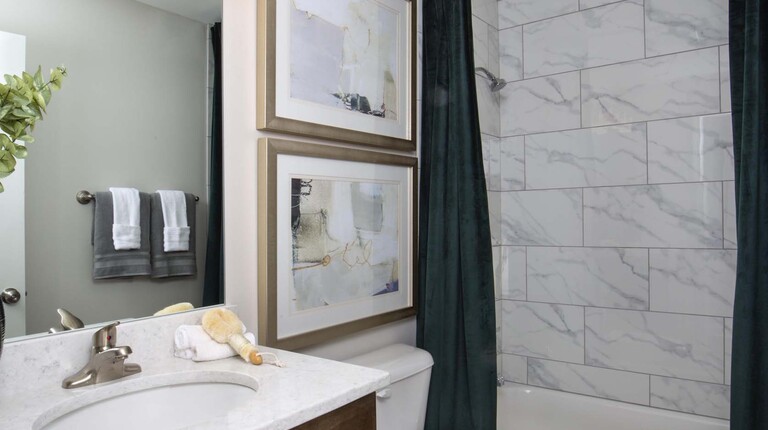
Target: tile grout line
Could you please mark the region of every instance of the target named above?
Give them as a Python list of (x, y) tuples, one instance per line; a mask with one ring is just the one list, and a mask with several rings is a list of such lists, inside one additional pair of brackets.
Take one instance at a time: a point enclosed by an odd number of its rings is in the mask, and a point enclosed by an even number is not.
[(585, 11), (606, 7), (629, 1), (630, 0), (616, 0), (608, 3), (602, 4), (596, 6), (588, 7), (583, 9), (579, 9), (564, 13), (534, 20), (512, 25), (502, 28), (497, 28), (500, 30), (504, 30), (531, 24), (539, 23), (545, 21), (559, 18), (567, 16), (581, 13)]
[(586, 318), (586, 306), (582, 307), (583, 311), (583, 333), (584, 338), (583, 345), (583, 362), (586, 367), (587, 363), (587, 338), (586, 333), (587, 329)]
[[(577, 69), (562, 71), (554, 73), (539, 75), (521, 79), (507, 81), (511, 84), (538, 79), (580, 71), (612, 67), (619, 65), (623, 65), (636, 62), (641, 62), (645, 60), (659, 59), (659, 58), (689, 53), (714, 49), (719, 49), (719, 47), (727, 45), (713, 45), (711, 46), (694, 48), (685, 50), (638, 58), (593, 66)], [(720, 109), (716, 112), (720, 114)]]
[(527, 171), (527, 136), (522, 136), (523, 138), (523, 174), (524, 172), (523, 179), (523, 190), (527, 190), (528, 188)]
[(718, 93), (720, 106), (720, 111), (722, 114), (723, 110), (722, 85), (723, 81), (722, 70), (721, 63), (722, 65), (721, 50), (719, 46), (718, 47), (718, 80), (719, 86), (718, 84), (719, 89)]
[(523, 25), (520, 26), (521, 38), (521, 72), (520, 70), (521, 81), (526, 79), (525, 78), (525, 42), (524, 44), (525, 26)]
[(529, 376), (528, 367), (529, 357), (525, 356), (524, 358), (525, 362), (525, 371), (526, 381), (526, 385), (528, 385), (530, 384), (529, 380)]
[(494, 73), (498, 76), (499, 72), (498, 71), (494, 72), (492, 69), (491, 64), (491, 31), (492, 29), (490, 25), (486, 23), (486, 37), (487, 41), (486, 50), (486, 63), (487, 69)]
[(646, 187), (657, 186), (677, 186), (703, 184), (718, 184), (722, 182), (734, 182), (732, 180), (715, 179), (717, 180), (711, 180), (692, 182), (662, 182), (652, 183), (626, 184), (604, 185), (581, 185), (569, 187), (534, 188), (530, 188), (502, 191), (498, 192), (512, 192), (516, 193), (527, 192), (563, 191), (568, 190), (608, 188)]
[(502, 351), (502, 354), (523, 358), (531, 358), (537, 360), (579, 366), (588, 367), (596, 369), (627, 373), (645, 376), (654, 376), (662, 378), (668, 378), (691, 382), (716, 385), (728, 385), (715, 382), (705, 381), (669, 375), (665, 375), (617, 368), (607, 367), (589, 364), (585, 365), (580, 363), (547, 357), (542, 357), (528, 356), (520, 354)]
[(472, 16), (478, 19), (484, 23), (488, 26), (493, 28), (495, 30), (499, 31), (502, 29), (497, 28), (498, 24), (499, 23), (493, 24), (492, 24), (488, 22), (484, 19), (478, 15), (476, 15), (473, 11)]
[(525, 301), (528, 302), (528, 247), (524, 247), (525, 259)]
[(498, 244), (498, 246), (502, 246), (522, 248), (522, 247), (541, 248), (557, 248), (580, 249), (637, 249), (642, 250), (646, 249), (655, 250), (655, 249), (662, 250), (700, 251), (731, 251), (735, 252), (736, 248), (725, 248), (725, 249), (717, 247), (712, 248), (702, 248), (673, 246), (666, 247), (658, 246), (644, 246), (608, 245), (556, 245), (526, 244)]
[(646, 184), (651, 184), (650, 178), (649, 167), (650, 163), (649, 150), (649, 142), (650, 140), (649, 135), (649, 131), (648, 122), (644, 122), (645, 128), (645, 132), (646, 154)]
[[(667, 121), (684, 119), (688, 119), (721, 115), (730, 115), (731, 112), (718, 112), (703, 113), (670, 117), (646, 119), (626, 122), (601, 124), (599, 125), (586, 126), (578, 128), (570, 128), (541, 131), (536, 131), (525, 133), (515, 134), (503, 136), (498, 136), (502, 138), (547, 134), (567, 132), (571, 131), (588, 130), (600, 128), (615, 127), (633, 125), (638, 125), (644, 123), (660, 122)], [(576, 73), (574, 72), (566, 72), (569, 73)]]
[(723, 245), (723, 249), (727, 249), (725, 247), (725, 182), (724, 180), (721, 184), (721, 223), (722, 233)]
[(647, 52), (647, 42), (646, 21), (646, 7), (645, 0), (643, 0), (643, 40), (644, 58), (648, 59)]
[(725, 364), (726, 362), (726, 338), (725, 321), (725, 317), (723, 317), (723, 370), (724, 368), (723, 375), (723, 385), (727, 384), (726, 383), (726, 373), (730, 369), (727, 369)]
[(650, 252), (651, 248), (647, 248), (647, 256), (648, 268), (647, 272), (648, 280), (648, 311), (651, 311), (651, 292), (652, 288), (650, 276), (651, 269)]
[(580, 125), (579, 129), (583, 129), (584, 125), (583, 90), (583, 75), (582, 70), (579, 70), (579, 109), (580, 121)]
[(652, 392), (651, 385), (652, 377), (651, 379), (651, 374), (648, 374), (648, 406), (651, 407), (651, 399), (652, 401), (651, 392)]
[(582, 242), (581, 247), (585, 247), (586, 240), (585, 235), (585, 226), (586, 222), (585, 213), (585, 206), (586, 206), (584, 194), (585, 194), (585, 189), (581, 187), (581, 197), (582, 215), (581, 213), (582, 219)]
[(550, 302), (537, 301), (502, 298), (501, 300), (523, 304), (553, 305), (563, 307), (572, 307), (570, 308), (580, 307), (612, 311), (633, 312), (640, 312), (664, 315), (688, 316), (708, 318), (716, 319), (727, 318), (722, 315), (712, 315), (689, 313), (674, 312), (670, 311), (637, 309), (601, 306), (590, 304), (574, 304)]

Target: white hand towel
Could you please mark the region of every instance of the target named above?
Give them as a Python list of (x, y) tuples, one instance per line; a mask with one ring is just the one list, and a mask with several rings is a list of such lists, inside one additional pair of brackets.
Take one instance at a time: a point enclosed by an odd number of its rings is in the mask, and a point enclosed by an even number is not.
[[(182, 325), (177, 328), (174, 338), (174, 355), (180, 358), (189, 359), (195, 361), (209, 361), (227, 358), (238, 355), (228, 344), (221, 344), (212, 339), (200, 325)], [(253, 333), (245, 333), (244, 337), (253, 344), (255, 344), (255, 337)]]
[(112, 193), (113, 199), (113, 241), (115, 250), (122, 250), (139, 249), (141, 244), (140, 209), (140, 199), (138, 190), (131, 188), (118, 188), (112, 187), (108, 189)]
[(185, 195), (183, 191), (161, 190), (157, 190), (161, 198), (164, 223), (164, 252), (183, 251), (188, 251), (190, 230), (187, 219), (187, 212)]

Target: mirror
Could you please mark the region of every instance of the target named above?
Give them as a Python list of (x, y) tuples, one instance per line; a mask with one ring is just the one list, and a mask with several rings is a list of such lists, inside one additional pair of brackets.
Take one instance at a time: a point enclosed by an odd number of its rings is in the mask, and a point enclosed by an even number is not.
[[(7, 338), (61, 328), (57, 308), (64, 308), (88, 325), (149, 316), (166, 306), (185, 301), (201, 307), (206, 273), (206, 248), (209, 212), (209, 170), (214, 61), (210, 32), (211, 24), (221, 20), (221, 0), (0, 0), (0, 43), (6, 33), (23, 36), (24, 70), (33, 73), (40, 64), (47, 78), (49, 69), (63, 64), (68, 72), (60, 91), (54, 92), (46, 115), (33, 132), (36, 142), (28, 144), (29, 156), (14, 174), (2, 180), (7, 192), (0, 194), (0, 254), (0, 291), (10, 287), (23, 291), (20, 303), (5, 307)], [(200, 197), (195, 207), (197, 276), (152, 279), (148, 276), (93, 281), (93, 248), (91, 242), (94, 204), (81, 205), (74, 200), (78, 190), (107, 191), (109, 187), (132, 187), (149, 194), (159, 189), (182, 190)], [(25, 212), (10, 221), (1, 214), (23, 206)], [(209, 275), (209, 287), (221, 290), (220, 277)], [(16, 280), (10, 273), (21, 272)]]

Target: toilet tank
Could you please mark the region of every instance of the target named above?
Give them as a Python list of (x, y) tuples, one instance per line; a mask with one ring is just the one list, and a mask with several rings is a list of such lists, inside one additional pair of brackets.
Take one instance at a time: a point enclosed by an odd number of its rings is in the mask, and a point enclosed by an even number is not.
[(404, 344), (394, 344), (344, 361), (348, 363), (387, 371), (390, 375), (390, 385), (376, 392), (377, 401), (376, 405), (377, 425), (377, 430), (421, 430), (424, 426), (431, 371), (434, 362), (430, 354), (426, 351)]

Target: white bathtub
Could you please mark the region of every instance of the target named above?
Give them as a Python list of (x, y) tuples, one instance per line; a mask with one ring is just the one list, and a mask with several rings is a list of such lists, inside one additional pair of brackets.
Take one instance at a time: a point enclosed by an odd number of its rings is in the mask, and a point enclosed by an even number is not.
[(497, 429), (502, 430), (726, 430), (730, 428), (728, 421), (618, 402), (506, 382), (498, 391), (498, 412)]

